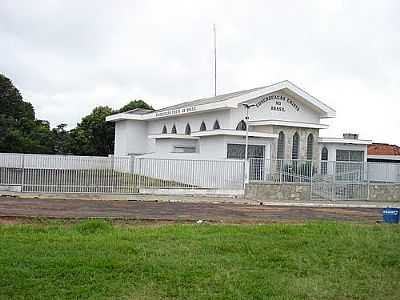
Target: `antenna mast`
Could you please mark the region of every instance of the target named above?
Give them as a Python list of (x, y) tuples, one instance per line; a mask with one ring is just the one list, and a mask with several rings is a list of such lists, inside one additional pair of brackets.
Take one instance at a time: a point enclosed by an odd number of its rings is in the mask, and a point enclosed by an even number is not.
[(216, 54), (217, 56), (216, 47), (216, 26), (217, 25), (213, 24), (214, 42), (214, 96), (218, 95), (217, 94), (217, 61)]

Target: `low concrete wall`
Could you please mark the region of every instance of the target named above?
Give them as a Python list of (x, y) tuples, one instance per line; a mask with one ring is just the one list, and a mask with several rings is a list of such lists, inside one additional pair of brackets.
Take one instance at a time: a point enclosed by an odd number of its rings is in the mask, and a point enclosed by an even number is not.
[(266, 201), (283, 200), (288, 201), (292, 200), (297, 201), (306, 201), (310, 200), (310, 185), (306, 183), (287, 183), (283, 184), (273, 183), (251, 183), (246, 185), (245, 192), (245, 199), (256, 199), (259, 201)]
[[(283, 184), (271, 183), (251, 183), (246, 185), (245, 194), (245, 198), (261, 201), (277, 201), (281, 200), (286, 201), (309, 201), (311, 194), (310, 185), (306, 183), (287, 183)], [(375, 184), (371, 183), (369, 186), (369, 201), (380, 202), (400, 202), (400, 184)]]
[(372, 184), (372, 182), (369, 186), (369, 200), (372, 201), (400, 201), (400, 184)]
[(85, 193), (38, 193), (4, 192), (0, 191), (0, 199), (2, 196), (9, 197), (13, 197), (27, 199), (43, 199), (66, 200), (85, 200), (92, 201), (90, 200), (119, 201), (138, 201), (161, 202), (176, 202), (199, 203), (231, 203), (240, 204), (259, 205), (259, 201), (248, 199), (244, 199), (243, 195), (239, 196), (219, 196), (211, 195), (213, 196), (205, 195), (167, 195), (145, 194), (107, 194)]
[(22, 190), (22, 186), (20, 185), (8, 185), (0, 184), (0, 192), (4, 191), (5, 192), (21, 192)]

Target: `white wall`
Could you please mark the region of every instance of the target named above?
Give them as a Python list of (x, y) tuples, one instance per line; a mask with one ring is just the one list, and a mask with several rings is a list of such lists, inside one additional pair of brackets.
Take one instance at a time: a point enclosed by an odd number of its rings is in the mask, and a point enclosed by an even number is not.
[(224, 138), (223, 136), (211, 136), (207, 137), (201, 137), (199, 143), (199, 151), (202, 157), (218, 159), (226, 159), (226, 150)]
[(196, 148), (196, 152), (198, 152), (198, 140), (186, 139), (157, 139), (155, 143), (155, 152), (158, 153), (170, 153), (175, 152), (175, 147), (194, 147)]
[(226, 110), (221, 110), (195, 114), (190, 115), (176, 116), (172, 118), (168, 118), (152, 120), (147, 121), (148, 123), (148, 131), (150, 135), (161, 134), (163, 126), (166, 125), (168, 133), (171, 133), (172, 126), (175, 124), (178, 134), (184, 134), (185, 132), (186, 124), (190, 123), (191, 131), (196, 132), (200, 131), (200, 126), (203, 121), (205, 122), (207, 130), (212, 130), (215, 120), (218, 120), (220, 125), (221, 129), (225, 129), (229, 128), (229, 116), (230, 112), (227, 108)]
[(115, 133), (115, 146), (114, 155), (121, 155), (142, 154), (148, 152), (148, 143), (149, 145), (147, 130), (147, 123), (142, 121), (130, 120), (126, 120), (122, 121), (116, 122)]
[[(209, 137), (201, 137), (200, 142), (200, 153), (202, 157), (206, 157), (210, 159), (227, 159), (227, 144), (245, 144), (245, 137), (231, 136), (211, 136)], [(269, 159), (271, 154), (271, 145), (274, 139), (262, 138), (255, 138), (249, 137), (249, 145), (265, 145), (265, 158)]]
[(344, 144), (338, 143), (319, 143), (319, 155), (316, 159), (321, 159), (321, 154), (323, 147), (326, 147), (328, 151), (328, 161), (336, 161), (336, 150), (346, 150), (363, 151), (364, 153), (364, 160), (366, 163), (367, 159), (367, 145)]
[[(293, 106), (286, 102), (281, 101), (281, 105), (285, 110), (284, 112), (280, 111), (271, 110), (271, 106), (277, 107), (276, 100), (272, 100), (265, 103), (258, 107), (253, 107), (249, 109), (249, 120), (253, 121), (262, 120), (277, 120), (298, 122), (315, 123), (320, 123), (320, 117), (319, 113), (313, 110), (308, 106), (302, 102), (292, 97), (286, 95), (285, 93), (280, 92), (269, 94), (272, 95), (282, 95), (291, 99), (299, 106), (300, 110), (296, 111)], [(231, 126), (236, 128), (237, 122), (244, 118), (245, 114), (245, 108), (241, 105), (239, 105), (238, 109), (232, 110), (231, 117)], [(250, 102), (253, 103), (254, 101)]]
[(115, 123), (115, 128), (114, 149), (114, 155), (127, 155), (127, 137), (126, 139), (127, 134), (125, 129), (128, 121), (120, 121)]

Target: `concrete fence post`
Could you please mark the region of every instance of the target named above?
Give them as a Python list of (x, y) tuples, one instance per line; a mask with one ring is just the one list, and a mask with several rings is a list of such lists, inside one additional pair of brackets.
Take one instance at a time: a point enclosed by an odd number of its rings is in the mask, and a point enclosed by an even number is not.
[(246, 184), (249, 182), (249, 175), (248, 177), (249, 171), (249, 162), (246, 160), (244, 160), (243, 163), (243, 188), (245, 189)]
[(312, 200), (313, 196), (312, 198), (313, 188), (313, 160), (311, 160), (311, 164), (310, 169), (311, 167), (310, 174), (310, 200)]
[(142, 163), (141, 162), (141, 158), (137, 158), (138, 162), (138, 173), (139, 177), (138, 184), (138, 192), (140, 193), (141, 184), (142, 176), (142, 172), (141, 167)]
[(367, 200), (369, 200), (370, 196), (370, 178), (369, 167), (369, 163), (367, 162), (365, 162), (365, 165), (367, 170), (366, 175), (367, 173)]
[(23, 153), (21, 156), (21, 168), (22, 166), (21, 175), (21, 192), (25, 191), (24, 190), (25, 174), (25, 156)]

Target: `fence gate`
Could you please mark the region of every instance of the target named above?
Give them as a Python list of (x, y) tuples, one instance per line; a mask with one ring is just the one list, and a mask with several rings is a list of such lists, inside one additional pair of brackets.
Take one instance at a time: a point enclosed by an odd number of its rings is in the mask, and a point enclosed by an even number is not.
[(365, 164), (361, 163), (343, 163), (337, 162), (329, 164), (326, 162), (321, 162), (320, 170), (321, 171), (313, 175), (311, 182), (311, 199), (318, 200), (368, 200), (369, 196), (369, 182), (368, 182)]

